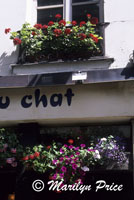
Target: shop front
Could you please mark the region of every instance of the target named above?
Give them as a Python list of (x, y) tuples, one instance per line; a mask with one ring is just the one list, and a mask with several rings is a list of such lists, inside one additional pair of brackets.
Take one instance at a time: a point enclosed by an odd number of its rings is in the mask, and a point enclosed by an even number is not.
[[(82, 180), (85, 185), (91, 185), (91, 190), (80, 193), (80, 191), (65, 191), (57, 192), (49, 190), (50, 175), (53, 174), (52, 170), (48, 171), (41, 165), (44, 161), (37, 158), (38, 163), (35, 162), (35, 158), (29, 157), (30, 163), (26, 156), (33, 155), (31, 149), (23, 154), (23, 160), (26, 167), (21, 166), (23, 165), (18, 163), (19, 169), (14, 167), (6, 175), (6, 168), (1, 166), (2, 177), (1, 184), (4, 192), (5, 187), (9, 194), (14, 192), (17, 200), (32, 198), (36, 200), (41, 199), (42, 195), (57, 199), (74, 198), (85, 200), (91, 196), (96, 198), (101, 196), (106, 200), (110, 195), (114, 198), (124, 198), (124, 196), (131, 200), (133, 193), (133, 125), (134, 107), (133, 103), (134, 95), (134, 91), (133, 80), (128, 81), (120, 81), (89, 84), (89, 83), (84, 84), (80, 83), (73, 84), (45, 85), (38, 83), (35, 86), (2, 88), (0, 90), (0, 123), (1, 127), (15, 129), (18, 135), (20, 135), (20, 144), (24, 147), (35, 148), (39, 150), (39, 145), (45, 145), (45, 151), (51, 153), (51, 149), (55, 143), (57, 146), (66, 145), (71, 149), (71, 145), (76, 148), (81, 148), (80, 152), (87, 147), (90, 147), (92, 151), (97, 149), (101, 152), (96, 142), (102, 141), (113, 142), (113, 146), (116, 139), (119, 142), (115, 149), (110, 150), (109, 154), (113, 156), (113, 152), (119, 151), (114, 156), (119, 156), (118, 159), (112, 157), (113, 162), (107, 160), (108, 156), (108, 152), (104, 160), (102, 160), (103, 164), (95, 160), (91, 162), (89, 167), (87, 161), (84, 167), (88, 166), (88, 169), (83, 173), (86, 173)], [(33, 182), (38, 179), (44, 181), (45, 185), (45, 189), (43, 191), (39, 192), (34, 191), (32, 187)], [(8, 191), (6, 182), (13, 172), (13, 182), (9, 183), (10, 186)], [(96, 191), (97, 182), (102, 181), (99, 191)], [(123, 158), (125, 162), (121, 165), (116, 161)], [(60, 147), (60, 160), (63, 153)], [(108, 146), (105, 146), (105, 151), (108, 150)], [(120, 191), (115, 189), (123, 187)], [(2, 196), (1, 198), (6, 199), (7, 197)], [(78, 175), (77, 180), (79, 177), (80, 170), (77, 175)], [(123, 150), (123, 154), (118, 153)], [(107, 145), (111, 145), (111, 143), (107, 143)], [(80, 164), (76, 162), (77, 166)], [(69, 177), (68, 173), (66, 176)]]

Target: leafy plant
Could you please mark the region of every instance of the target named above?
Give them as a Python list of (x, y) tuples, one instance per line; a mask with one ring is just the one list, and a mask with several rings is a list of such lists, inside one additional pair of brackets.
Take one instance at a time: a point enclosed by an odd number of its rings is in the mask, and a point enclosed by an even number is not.
[[(64, 20), (60, 20), (61, 16), (58, 14), (55, 16), (56, 20), (55, 22), (51, 21), (46, 25), (39, 24), (35, 24), (33, 28), (29, 23), (23, 24), (22, 29), (17, 32), (11, 32), (11, 37), (10, 37), (15, 45), (20, 45), (24, 56), (27, 62), (42, 61), (48, 61), (60, 59), (79, 59), (90, 58), (91, 56), (100, 55), (101, 51), (99, 40), (103, 39), (101, 38), (97, 32), (96, 27), (97, 22), (98, 24), (98, 18), (91, 18), (91, 14), (87, 14), (87, 22), (82, 21), (78, 25), (76, 21), (68, 22)], [(6, 35), (9, 31), (10, 33), (10, 28), (5, 30)]]

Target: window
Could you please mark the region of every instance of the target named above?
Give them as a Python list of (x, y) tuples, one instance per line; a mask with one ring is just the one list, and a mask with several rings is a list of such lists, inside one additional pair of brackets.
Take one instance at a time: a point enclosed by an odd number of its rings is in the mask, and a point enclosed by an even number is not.
[(37, 22), (43, 24), (49, 23), (48, 22), (48, 21), (55, 20), (55, 16), (57, 13), (62, 15), (63, 19), (67, 20), (65, 21), (70, 21), (75, 20), (79, 22), (85, 20), (86, 20), (86, 14), (89, 13), (94, 17), (97, 17), (99, 20), (99, 22), (103, 22), (103, 0), (56, 0), (58, 1), (50, 0), (38, 0), (37, 15)]

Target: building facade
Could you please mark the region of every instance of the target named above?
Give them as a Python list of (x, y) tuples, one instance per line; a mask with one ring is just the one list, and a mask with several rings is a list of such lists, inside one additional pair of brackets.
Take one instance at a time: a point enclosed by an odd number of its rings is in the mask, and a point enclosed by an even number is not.
[[(133, 175), (134, 155), (133, 151), (134, 147), (134, 106), (133, 102), (134, 96), (134, 74), (133, 70), (134, 64), (134, 48), (133, 43), (134, 27), (133, 0), (124, 1), (106, 0), (73, 1), (69, 0), (60, 1), (14, 0), (10, 1), (7, 0), (0, 2), (0, 16), (1, 20), (0, 33), (0, 100), (0, 127), (13, 127), (20, 126), (28, 128), (37, 124), (41, 131), (45, 126), (49, 129), (52, 127), (96, 127), (109, 127), (113, 131), (113, 126), (121, 132), (123, 137), (127, 140), (129, 148), (129, 166), (126, 170), (131, 178)], [(54, 21), (54, 16), (59, 12), (66, 21), (71, 21), (76, 19), (81, 21), (88, 12), (99, 19), (99, 32), (103, 38), (101, 42), (102, 51), (101, 55), (93, 57), (89, 59), (65, 61), (61, 60), (50, 62), (20, 63), (18, 59), (20, 55), (18, 46), (15, 46), (10, 39), (10, 34), (4, 34), (5, 28), (9, 28), (13, 31), (19, 31), (26, 21), (32, 25), (39, 24), (46, 24), (50, 21)]]

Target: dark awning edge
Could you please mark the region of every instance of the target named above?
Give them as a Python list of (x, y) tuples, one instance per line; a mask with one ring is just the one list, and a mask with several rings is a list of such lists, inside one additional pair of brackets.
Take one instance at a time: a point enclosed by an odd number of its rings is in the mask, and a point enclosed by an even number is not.
[[(20, 88), (40, 86), (47, 86), (66, 85), (74, 85), (75, 83), (76, 82), (72, 81), (72, 73), (74, 72), (64, 72), (60, 73), (52, 73), (46, 74), (26, 75), (6, 76), (1, 76), (0, 79), (0, 88)], [(87, 74), (87, 80), (85, 80), (83, 84), (103, 83), (114, 82), (130, 81), (134, 80), (134, 68), (132, 67), (128, 67), (126, 68), (108, 69), (102, 70), (98, 70), (88, 71)]]

